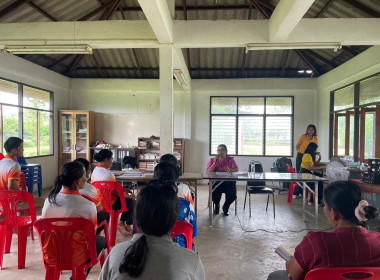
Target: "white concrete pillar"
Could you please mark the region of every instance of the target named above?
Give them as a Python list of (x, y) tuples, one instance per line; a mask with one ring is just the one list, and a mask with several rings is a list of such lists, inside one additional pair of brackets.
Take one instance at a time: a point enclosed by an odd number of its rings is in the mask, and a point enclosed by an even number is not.
[(169, 153), (173, 154), (173, 44), (160, 44), (159, 51), (159, 66), (160, 88), (160, 154), (163, 155)]

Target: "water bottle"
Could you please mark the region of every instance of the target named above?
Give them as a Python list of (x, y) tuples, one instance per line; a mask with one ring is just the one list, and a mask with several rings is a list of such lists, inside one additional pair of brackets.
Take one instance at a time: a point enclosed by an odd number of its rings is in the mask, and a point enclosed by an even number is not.
[(153, 163), (153, 171), (157, 165), (157, 161), (155, 160)]

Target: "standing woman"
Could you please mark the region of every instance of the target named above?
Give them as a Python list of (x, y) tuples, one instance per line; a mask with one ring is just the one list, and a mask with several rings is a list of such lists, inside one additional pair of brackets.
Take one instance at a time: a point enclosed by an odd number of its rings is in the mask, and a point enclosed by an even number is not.
[[(95, 204), (80, 195), (79, 190), (84, 188), (87, 180), (85, 168), (80, 162), (69, 162), (62, 167), (61, 174), (57, 176), (54, 183), (54, 187), (46, 199), (42, 210), (42, 214), (41, 218), (84, 218), (93, 222), (95, 227), (97, 226), (97, 213)], [(73, 263), (78, 264), (90, 258), (87, 247), (87, 238), (84, 234), (76, 237), (75, 239), (76, 243), (73, 246)], [(54, 259), (56, 254), (54, 246), (49, 246), (49, 238), (46, 238), (44, 248), (46, 251), (47, 258), (45, 260), (46, 263), (55, 263)], [(96, 236), (96, 247), (98, 255), (101, 251), (107, 247), (107, 240), (102, 236)], [(48, 253), (50, 249), (52, 253)]]
[(311, 124), (307, 126), (307, 128), (306, 133), (300, 136), (296, 146), (297, 151), (296, 164), (296, 172), (299, 173), (303, 155), (307, 147), (310, 143), (313, 143), (318, 144), (318, 140), (317, 131), (315, 125)]
[(201, 280), (205, 279), (205, 274), (203, 265), (198, 254), (190, 250), (180, 247), (173, 242), (168, 232), (172, 229), (177, 219), (179, 210), (176, 192), (177, 186), (173, 183), (160, 180), (151, 180), (147, 186), (140, 191), (137, 197), (135, 216), (137, 225), (142, 233), (140, 234), (135, 234), (131, 240), (119, 244), (114, 247), (103, 266), (99, 280), (138, 279), (173, 280), (180, 279), (186, 279)]
[[(91, 176), (91, 183), (99, 181), (107, 181), (116, 182), (116, 177), (108, 170), (112, 166), (113, 160), (113, 155), (111, 151), (107, 149), (103, 149), (94, 155), (94, 158), (98, 163)], [(134, 201), (134, 197), (129, 190), (125, 190), (126, 203), (128, 211), (121, 213), (120, 220), (118, 225), (118, 229), (122, 235), (127, 236), (131, 236), (132, 234), (133, 215)], [(114, 210), (121, 210), (121, 203), (118, 194), (112, 193), (112, 202)]]
[[(212, 198), (214, 205), (214, 213), (215, 215), (219, 214), (220, 208), (220, 202), (222, 194), (225, 193), (225, 202), (222, 208), (224, 215), (229, 216), (229, 208), (231, 204), (235, 201), (236, 197), (236, 181), (225, 181), (215, 189), (212, 194)], [(211, 158), (207, 166), (207, 172), (238, 172), (238, 167), (233, 157), (227, 156), (227, 148), (225, 144), (220, 144), (217, 148), (217, 154), (215, 158)]]

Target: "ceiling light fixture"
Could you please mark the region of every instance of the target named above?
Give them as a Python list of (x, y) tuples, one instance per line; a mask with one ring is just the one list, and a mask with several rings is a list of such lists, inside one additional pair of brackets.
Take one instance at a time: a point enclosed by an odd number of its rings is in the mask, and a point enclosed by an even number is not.
[(342, 47), (341, 43), (251, 43), (246, 45), (246, 53), (251, 50), (272, 50), (293, 49), (334, 49), (335, 53), (338, 49), (341, 49)]
[(93, 54), (93, 51), (91, 47), (87, 45), (46, 45), (42, 46), (32, 45), (25, 45), (23, 46), (5, 46), (3, 50), (12, 54)]
[(298, 70), (297, 72), (301, 74), (302, 74), (306, 71), (304, 70)]
[(181, 69), (174, 69), (173, 72), (173, 74), (175, 78), (179, 84), (179, 85), (183, 86), (183, 85), (187, 86), (188, 84), (185, 78)]
[(312, 74), (313, 71), (311, 70), (306, 70), (306, 73), (311, 74)]

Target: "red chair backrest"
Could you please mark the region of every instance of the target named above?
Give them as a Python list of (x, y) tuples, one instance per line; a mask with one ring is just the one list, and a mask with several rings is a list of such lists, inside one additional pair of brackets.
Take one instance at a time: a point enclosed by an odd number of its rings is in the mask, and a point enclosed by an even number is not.
[[(85, 266), (93, 266), (98, 262), (97, 257), (94, 225), (92, 221), (84, 218), (44, 218), (35, 222), (34, 226), (38, 232), (45, 266), (54, 267), (58, 268), (60, 270), (71, 270), (75, 264), (73, 264), (73, 255), (78, 249), (73, 246), (73, 239), (77, 239), (78, 234), (87, 236), (87, 245), (84, 245), (83, 248), (88, 248), (90, 258), (90, 262)], [(85, 264), (89, 259), (84, 259), (82, 264)], [(49, 263), (46, 263), (46, 257), (49, 257)], [(49, 248), (46, 248), (46, 242), (48, 242)], [(55, 253), (55, 256), (50, 255)], [(52, 260), (55, 263), (51, 263)]]
[(20, 175), (19, 187), (23, 190), (21, 191), (26, 191), (26, 177), (24, 172), (21, 172)]
[(0, 153), (0, 160), (2, 160), (5, 156), (4, 157), (3, 153)]
[(173, 234), (172, 238), (174, 239), (176, 236), (180, 235), (184, 235), (186, 239), (187, 245), (187, 249), (192, 250), (193, 229), (193, 226), (189, 223), (185, 221), (183, 221), (177, 220), (172, 230), (172, 234)]
[[(1, 214), (6, 216), (6, 223), (11, 225), (16, 228), (19, 222), (25, 222), (25, 218), (30, 218), (33, 224), (36, 220), (36, 212), (34, 198), (32, 194), (28, 192), (22, 191), (4, 190), (0, 190), (0, 204), (3, 209)], [(18, 216), (18, 204), (22, 201), (26, 201), (29, 206), (28, 212), (30, 216)]]
[(287, 164), (288, 169), (288, 173), (296, 173), (294, 168), (292, 166), (288, 165)]
[(331, 267), (327, 268), (317, 268), (310, 271), (305, 275), (305, 280), (316, 280), (327, 279), (325, 280), (332, 279), (342, 280), (357, 279), (366, 280), (373, 279), (371, 280), (380, 279), (380, 267)]
[(92, 184), (98, 191), (99, 195), (101, 199), (102, 206), (102, 210), (107, 211), (113, 211), (112, 206), (113, 202), (112, 197), (112, 193), (118, 193), (121, 203), (121, 211), (123, 212), (128, 211), (128, 209), (125, 202), (124, 190), (122, 185), (116, 182), (106, 181), (96, 181), (98, 182), (93, 182)]

